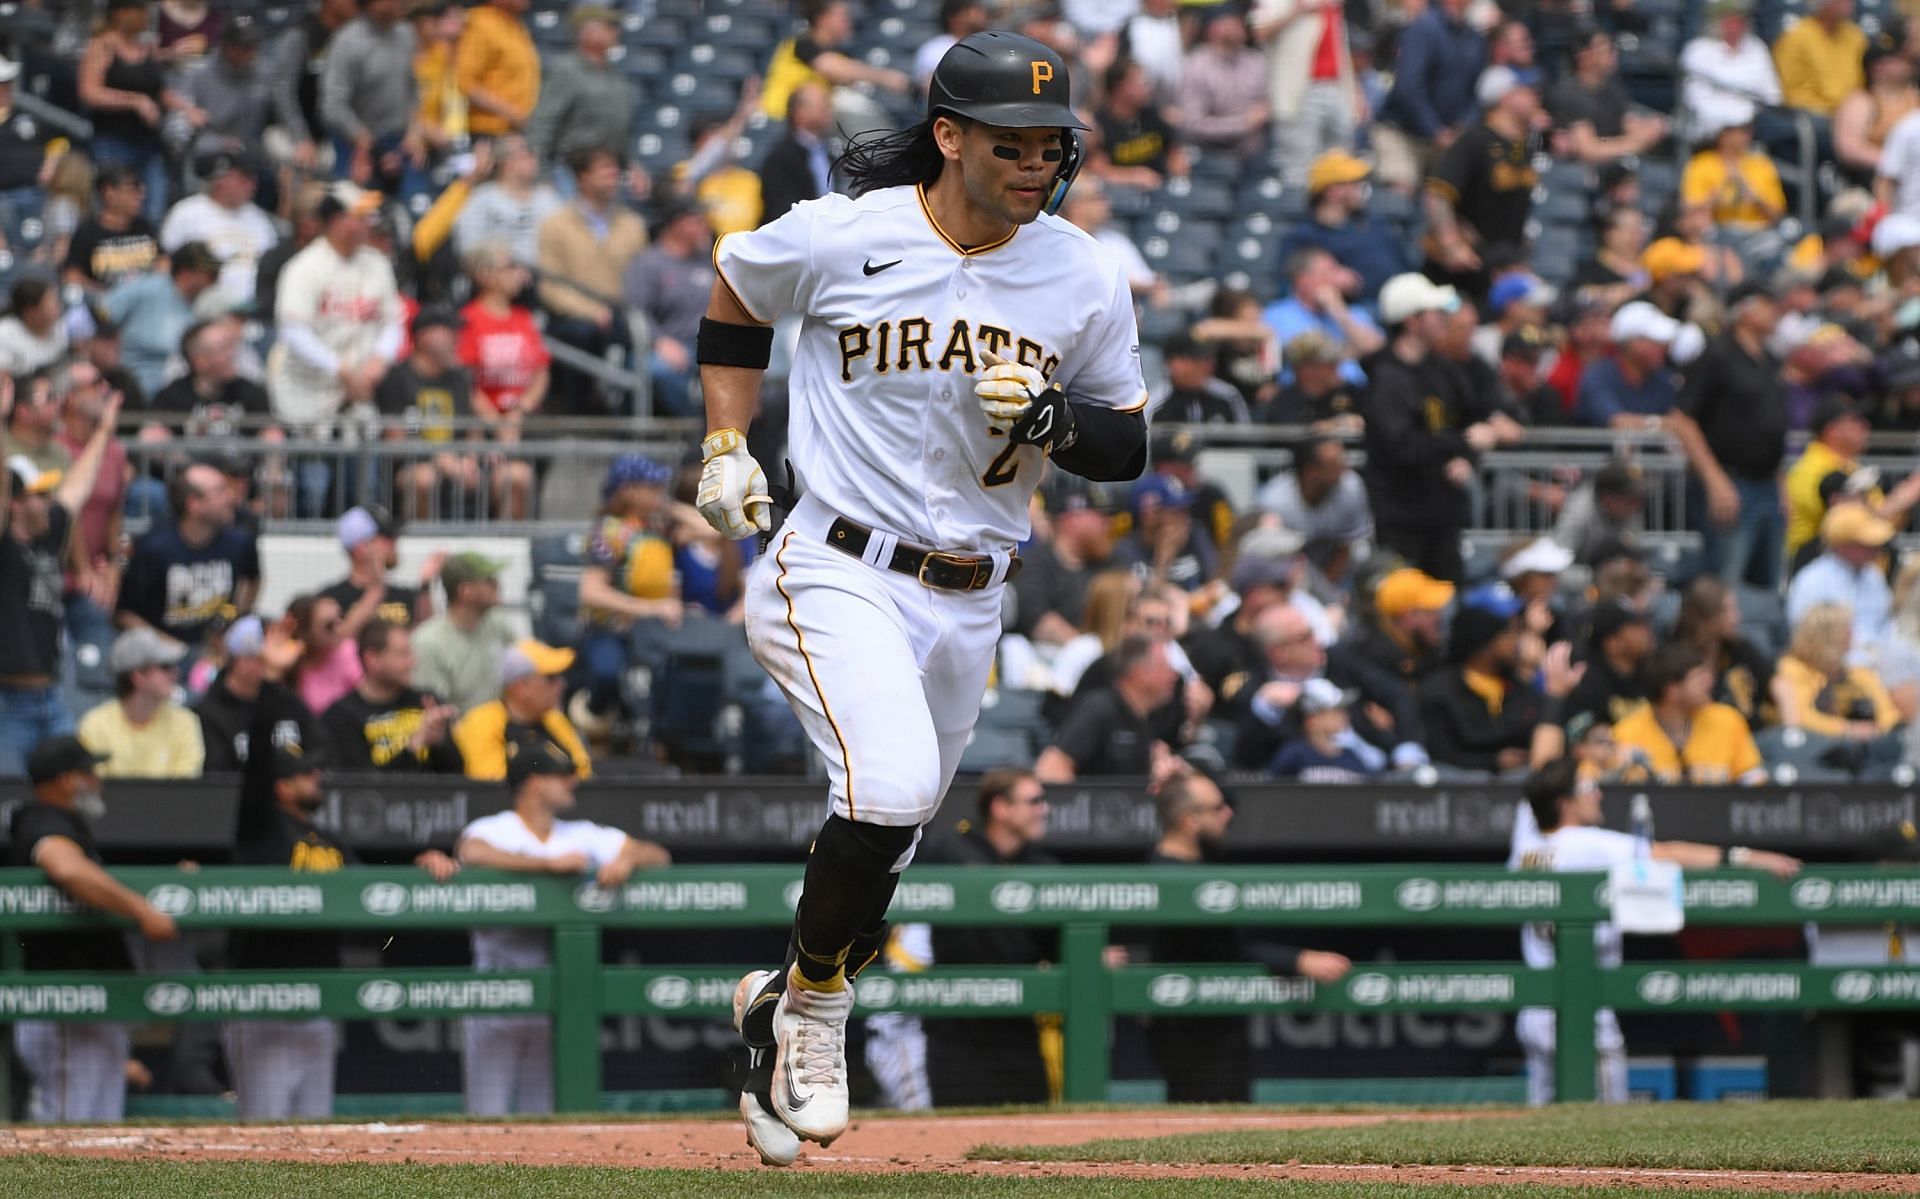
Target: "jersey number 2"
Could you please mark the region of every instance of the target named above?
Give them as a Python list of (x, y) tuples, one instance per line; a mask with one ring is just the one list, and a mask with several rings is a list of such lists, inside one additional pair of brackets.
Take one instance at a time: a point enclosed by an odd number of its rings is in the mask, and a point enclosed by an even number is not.
[(992, 462), (981, 478), (983, 485), (987, 487), (996, 487), (1013, 482), (1017, 476), (1019, 463), (1017, 456), (1020, 445), (1009, 443)]

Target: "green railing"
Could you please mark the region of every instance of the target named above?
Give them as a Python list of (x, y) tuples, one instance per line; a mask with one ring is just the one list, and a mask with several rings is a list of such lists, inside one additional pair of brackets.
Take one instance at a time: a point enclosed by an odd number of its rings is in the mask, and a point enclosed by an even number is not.
[[(1599, 971), (1590, 929), (1605, 916), (1603, 875), (1510, 873), (1485, 869), (1347, 866), (1338, 868), (1078, 867), (1011, 871), (917, 866), (899, 886), (892, 917), (938, 924), (1028, 924), (1061, 928), (1060, 962), (1048, 967), (936, 968), (921, 974), (869, 973), (858, 982), (858, 1011), (982, 1017), (1057, 1011), (1064, 1016), (1066, 1098), (1084, 1102), (1106, 1096), (1111, 1015), (1195, 1015), (1287, 1010), (1362, 1012), (1557, 1009), (1561, 1028), (1590, 1028), (1594, 1010), (1920, 1009), (1920, 967), (1821, 968), (1792, 963), (1665, 964)], [(214, 1020), (322, 1016), (352, 1020), (543, 1012), (553, 1015), (557, 1107), (588, 1112), (600, 1106), (599, 1021), (609, 1015), (724, 1017), (741, 967), (620, 967), (601, 964), (602, 928), (780, 927), (789, 923), (800, 884), (797, 869), (771, 866), (679, 867), (638, 875), (616, 891), (562, 878), (470, 871), (437, 885), (415, 870), (360, 867), (327, 875), (244, 868), (126, 868), (113, 873), (187, 928), (467, 929), (511, 924), (553, 929), (551, 968), (486, 974), (454, 969), (87, 976), (21, 973), (13, 936), (0, 936), (0, 1020)], [(1254, 965), (1157, 963), (1108, 971), (1101, 958), (1112, 929), (1150, 925), (1517, 927), (1536, 920), (1558, 925), (1559, 965), (1539, 972), (1516, 963), (1361, 964), (1337, 985), (1270, 976)], [(1920, 872), (1823, 867), (1788, 883), (1731, 870), (1688, 876), (1690, 925), (1870, 924), (1920, 920)], [(78, 910), (33, 870), (0, 870), (0, 933), (86, 927), (102, 918)], [(1557, 1094), (1569, 1101), (1593, 1097), (1595, 1059), (1590, 1037), (1560, 1038)]]

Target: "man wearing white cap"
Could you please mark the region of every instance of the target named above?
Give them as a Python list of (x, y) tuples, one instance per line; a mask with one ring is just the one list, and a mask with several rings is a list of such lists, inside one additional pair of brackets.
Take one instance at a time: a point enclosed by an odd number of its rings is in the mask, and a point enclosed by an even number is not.
[(196, 778), (202, 773), (204, 749), (198, 717), (171, 700), (188, 647), (152, 628), (143, 626), (125, 630), (116, 639), (109, 653), (109, 665), (115, 680), (116, 697), (92, 709), (79, 722), (78, 735), (90, 750), (107, 757), (98, 773), (103, 777), (138, 778)]
[(1466, 130), (1448, 147), (1425, 181), (1425, 206), (1430, 232), (1429, 260), (1424, 269), (1436, 278), (1449, 278), (1481, 298), (1488, 280), (1482, 256), (1493, 246), (1522, 244), (1538, 175), (1532, 164), (1535, 120), (1542, 113), (1537, 71), (1496, 64), (1483, 72), (1475, 90), (1482, 112), (1481, 122)]
[(73, 718), (58, 690), (64, 622), (63, 567), (73, 526), (94, 485), (119, 409), (118, 397), (107, 400), (101, 422), (68, 472), (39, 470), (25, 455), (12, 454), (3, 432), (11, 403), (11, 388), (0, 380), (0, 455), (7, 456), (0, 474), (0, 588), (0, 668), (0, 777), (20, 775), (32, 747), (47, 738), (73, 731)]
[(446, 554), (434, 554), (421, 573), (418, 589), (389, 582), (386, 575), (398, 565), (397, 539), (401, 527), (388, 510), (375, 504), (350, 508), (337, 522), (337, 534), (350, 562), (348, 576), (319, 593), (338, 602), (343, 616), (343, 636), (351, 640), (371, 619), (408, 628), (432, 615), (431, 585)]
[(1683, 325), (1645, 300), (1625, 304), (1612, 317), (1610, 331), (1616, 354), (1592, 363), (1581, 376), (1574, 414), (1576, 424), (1589, 427), (1654, 430), (1678, 400), (1678, 381), (1668, 364), (1668, 353)]
[(1460, 535), (1466, 519), (1466, 498), (1478, 452), (1493, 445), (1497, 435), (1451, 369), (1431, 357), (1434, 343), (1445, 335), (1447, 322), (1461, 305), (1455, 288), (1437, 285), (1419, 273), (1408, 273), (1392, 278), (1382, 287), (1378, 310), (1392, 337), (1388, 346), (1364, 361), (1368, 382), (1359, 407), (1365, 422), (1366, 481), (1379, 544), (1435, 578), (1457, 580), (1462, 574)]

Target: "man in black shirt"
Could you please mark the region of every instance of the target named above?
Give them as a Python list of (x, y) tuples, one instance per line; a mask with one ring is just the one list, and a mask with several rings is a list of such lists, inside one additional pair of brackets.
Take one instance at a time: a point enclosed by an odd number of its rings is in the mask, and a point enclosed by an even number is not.
[(174, 522), (159, 525), (137, 541), (122, 582), (115, 619), (120, 628), (150, 625), (197, 650), (217, 619), (250, 612), (259, 587), (260, 567), (255, 536), (235, 526), (236, 495), (225, 476), (214, 466), (196, 463), (174, 477), (167, 486)]
[(318, 747), (324, 742), (324, 735), (302, 702), (278, 682), (298, 652), (297, 642), (270, 647), (262, 621), (254, 615), (237, 620), (223, 635), (227, 664), (192, 709), (200, 721), (205, 751), (203, 774), (238, 774), (246, 767), (255, 724), (264, 709), (271, 745)]
[(50, 182), (53, 168), (68, 148), (67, 139), (54, 136), (56, 131), (13, 107), (13, 87), (21, 71), (20, 64), (0, 58), (0, 248), (6, 248), (8, 238), (26, 218), (41, 216), (45, 186)]
[[(58, 736), (36, 745), (26, 763), (34, 801), (14, 811), (4, 864), (9, 867), (38, 867), (69, 899), (102, 913), (134, 921), (141, 935), (153, 941), (171, 941), (178, 935), (174, 920), (105, 872), (88, 822), (104, 811), (97, 769), (102, 760), (72, 736)], [(116, 1122), (123, 1116), (129, 1037), (125, 1025), (102, 1023), (21, 1021), (14, 1026), (14, 1046), (33, 1083), (29, 1117), (38, 1122)], [(21, 934), (22, 968), (32, 972), (128, 973), (132, 966), (125, 934), (119, 929)]]
[[(240, 435), (244, 417), (267, 417), (271, 412), (270, 400), (263, 386), (239, 374), (237, 352), (243, 338), (243, 328), (237, 319), (227, 317), (194, 323), (181, 337), (181, 352), (189, 371), (166, 385), (151, 400), (152, 411), (177, 414), (188, 418), (180, 428), (187, 436), (228, 438)], [(253, 430), (244, 434), (250, 437), (264, 431)]]
[(334, 703), (325, 713), (324, 722), (337, 767), (350, 771), (426, 772), (460, 774), (464, 771), (463, 759), (449, 732), (458, 710), (411, 686), (415, 661), (409, 628), (375, 620), (361, 630), (356, 641), (364, 674), (355, 689)]
[(1179, 677), (1168, 657), (1165, 644), (1142, 634), (1125, 637), (1113, 652), (1113, 681), (1108, 687), (1077, 700), (1071, 714), (1036, 761), (1035, 774), (1044, 781), (1066, 783), (1082, 776), (1119, 776), (1142, 777), (1152, 774), (1156, 763), (1171, 754), (1171, 748), (1155, 737), (1150, 716), (1178, 693)]
[(1294, 379), (1281, 390), (1272, 402), (1257, 409), (1254, 418), (1260, 423), (1313, 426), (1317, 430), (1331, 433), (1358, 434), (1363, 427), (1354, 386), (1339, 374), (1344, 358), (1340, 347), (1322, 331), (1310, 330), (1294, 336), (1282, 349), (1282, 360)]
[(1570, 159), (1596, 166), (1647, 151), (1660, 142), (1667, 133), (1667, 121), (1661, 116), (1630, 113), (1630, 100), (1617, 75), (1618, 54), (1611, 31), (1590, 28), (1574, 54), (1573, 71), (1562, 77), (1552, 90), (1547, 102), (1556, 133), (1564, 138), (1564, 152)]
[(1044, 492), (1052, 516), (1050, 539), (1035, 541), (1022, 556), (1026, 564), (1013, 584), (1017, 600), (1013, 630), (1039, 644), (1059, 647), (1084, 631), (1082, 627), (1088, 582), (1107, 562), (1113, 553), (1113, 494), (1105, 484), (1091, 483), (1060, 472)]
[(1439, 287), (1420, 274), (1410, 273), (1390, 279), (1381, 291), (1380, 312), (1392, 338), (1386, 347), (1363, 362), (1368, 382), (1361, 402), (1366, 460), (1363, 473), (1375, 522), (1377, 543), (1438, 580), (1457, 581), (1463, 576), (1461, 537), (1467, 514), (1467, 491), (1473, 480), (1478, 453), (1495, 445), (1499, 435), (1490, 423), (1474, 420), (1478, 399), (1468, 394), (1459, 373), (1435, 351), (1461, 301), (1454, 287)]
[(1565, 732), (1579, 721), (1582, 728), (1596, 724), (1614, 725), (1648, 701), (1640, 669), (1656, 644), (1649, 616), (1615, 598), (1595, 606), (1585, 618), (1587, 643), (1590, 648), (1581, 679), (1565, 697), (1550, 707), (1547, 721), (1534, 733), (1531, 758), (1536, 765), (1560, 757), (1573, 739)]
[[(1049, 1090), (1038, 1030), (1032, 1017), (1011, 1017), (1002, 1019), (926, 1020), (927, 1068), (934, 1104), (945, 1106), (1048, 1102)], [(1055, 865), (1057, 860), (1035, 846), (1045, 834), (1048, 810), (1044, 787), (1030, 771), (1011, 768), (987, 772), (979, 782), (976, 821), (956, 838), (931, 848), (929, 857), (945, 864), (990, 867)], [(979, 927), (934, 926), (932, 941), (934, 962), (940, 966), (1035, 966), (1058, 960), (1057, 929), (999, 924)]]
[(1527, 766), (1532, 736), (1545, 710), (1545, 702), (1531, 684), (1516, 677), (1519, 636), (1514, 613), (1466, 604), (1455, 613), (1449, 637), (1450, 667), (1429, 677), (1419, 688), (1418, 698), (1426, 744), (1434, 762), (1462, 769), (1494, 773), (1518, 770)]
[[(1250, 1102), (1253, 1058), (1248, 1016), (1216, 1017), (1154, 1018), (1148, 1028), (1149, 1046), (1167, 1084), (1167, 1103)], [(1351, 961), (1339, 953), (1298, 949), (1253, 938), (1241, 927), (1211, 926), (1200, 928), (1155, 928), (1150, 937), (1147, 957), (1155, 964), (1184, 963), (1216, 964), (1258, 962), (1275, 974), (1301, 976), (1322, 983), (1335, 983), (1351, 970)], [(1150, 865), (1194, 865), (1217, 860), (1233, 813), (1217, 783), (1197, 771), (1184, 770), (1163, 783), (1156, 800), (1163, 834), (1148, 858)]]
[[(477, 430), (456, 431), (454, 422), (474, 417), (471, 376), (459, 361), (459, 335), (464, 322), (452, 308), (436, 305), (421, 310), (412, 324), (413, 351), (409, 357), (389, 370), (375, 390), (374, 401), (382, 416), (401, 419), (387, 426), (383, 435), (389, 441), (408, 441), (434, 452), (398, 467), (395, 490), (402, 498), (402, 512), (420, 520), (441, 509), (443, 493), (449, 513), (465, 514), (475, 501), (484, 510), (485, 496), (480, 458), (472, 452), (485, 435)], [(496, 472), (495, 488), (503, 512), (507, 509), (508, 469), (504, 464)], [(522, 490), (531, 485), (530, 467), (522, 466)], [(455, 452), (456, 443), (466, 443), (466, 452)]]
[(1702, 531), (1707, 568), (1730, 585), (1746, 584), (1772, 591), (1779, 583), (1786, 527), (1777, 479), (1785, 451), (1788, 428), (1787, 391), (1780, 365), (1766, 347), (1779, 321), (1779, 307), (1762, 284), (1750, 283), (1735, 289), (1728, 303), (1730, 329), (1712, 340), (1687, 370), (1677, 408), (1667, 416), (1669, 430), (1680, 443), (1693, 474), (1689, 507), (1706, 513)]
[(1169, 338), (1164, 348), (1168, 383), (1151, 398), (1150, 406), (1151, 418), (1157, 422), (1247, 424), (1250, 418), (1244, 398), (1238, 390), (1215, 376), (1216, 358), (1213, 350), (1197, 341), (1190, 333), (1181, 332)]
[(142, 213), (146, 188), (136, 168), (111, 164), (100, 169), (95, 182), (98, 201), (94, 216), (82, 221), (70, 239), (62, 279), (91, 293), (103, 294), (121, 281), (151, 270), (160, 257), (157, 229)]
[[(296, 745), (274, 745), (272, 752), (250, 753), (242, 786), (235, 843), (235, 862), (325, 874), (358, 862), (352, 850), (312, 822), (324, 801), (321, 756)], [(232, 1068), (238, 1116), (243, 1120), (331, 1116), (337, 1036), (330, 1019), (285, 1021), (235, 1021), (226, 1028), (227, 1057)], [(329, 971), (341, 967), (340, 933), (329, 931), (297, 932), (275, 929), (234, 935), (228, 955), (235, 970)], [(430, 849), (414, 859), (437, 881), (446, 881), (459, 867), (447, 854)], [(255, 745), (272, 741), (272, 714), (263, 709), (250, 736)]]
[(1445, 151), (1425, 183), (1425, 205), (1430, 231), (1426, 275), (1455, 285), (1470, 298), (1483, 300), (1489, 280), (1483, 259), (1498, 246), (1512, 250), (1523, 243), (1538, 175), (1533, 166), (1533, 121), (1540, 108), (1537, 73), (1497, 65), (1482, 73), (1477, 89), (1483, 121), (1462, 133)]
[[(99, 424), (69, 471), (40, 471), (26, 456), (13, 453), (0, 432), (0, 454), (6, 465), (0, 478), (0, 602), (0, 738), (0, 777), (18, 777), (32, 747), (48, 737), (73, 732), (74, 719), (59, 692), (60, 643), (65, 617), (63, 574), (75, 517), (91, 494), (120, 408), (119, 398), (108, 398)], [(12, 390), (0, 381), (0, 428), (4, 427)]]
[(1096, 112), (1097, 142), (1089, 158), (1089, 168), (1111, 184), (1157, 191), (1169, 175), (1185, 178), (1188, 173), (1187, 155), (1173, 128), (1152, 100), (1152, 83), (1143, 66), (1123, 55), (1115, 59), (1106, 74), (1106, 101)]
[[(432, 615), (431, 587), (445, 554), (434, 555), (422, 573), (418, 589), (387, 582), (387, 573), (397, 567), (399, 558), (396, 542), (400, 526), (387, 510), (377, 505), (352, 508), (339, 519), (336, 531), (349, 560), (349, 576), (319, 592), (338, 603), (345, 619), (345, 636), (355, 636), (368, 618), (409, 628)], [(369, 593), (373, 594), (371, 613), (355, 611)]]

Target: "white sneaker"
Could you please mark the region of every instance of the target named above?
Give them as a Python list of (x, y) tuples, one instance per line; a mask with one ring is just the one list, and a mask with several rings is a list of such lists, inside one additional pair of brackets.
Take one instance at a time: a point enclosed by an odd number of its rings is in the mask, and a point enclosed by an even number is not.
[(793, 1164), (800, 1154), (801, 1142), (792, 1129), (773, 1112), (766, 1088), (771, 1076), (770, 1064), (773, 1051), (769, 1049), (752, 1050), (753, 1063), (750, 1067), (748, 1088), (740, 1096), (739, 1109), (750, 1146), (757, 1152), (764, 1165), (775, 1167), (785, 1167)]
[(851, 984), (831, 993), (816, 992), (789, 985), (779, 1002), (774, 1019), (776, 1046), (771, 1092), (775, 1114), (801, 1138), (826, 1146), (846, 1131), (849, 1119), (849, 1083), (845, 1056), (846, 1028), (855, 1001)]

